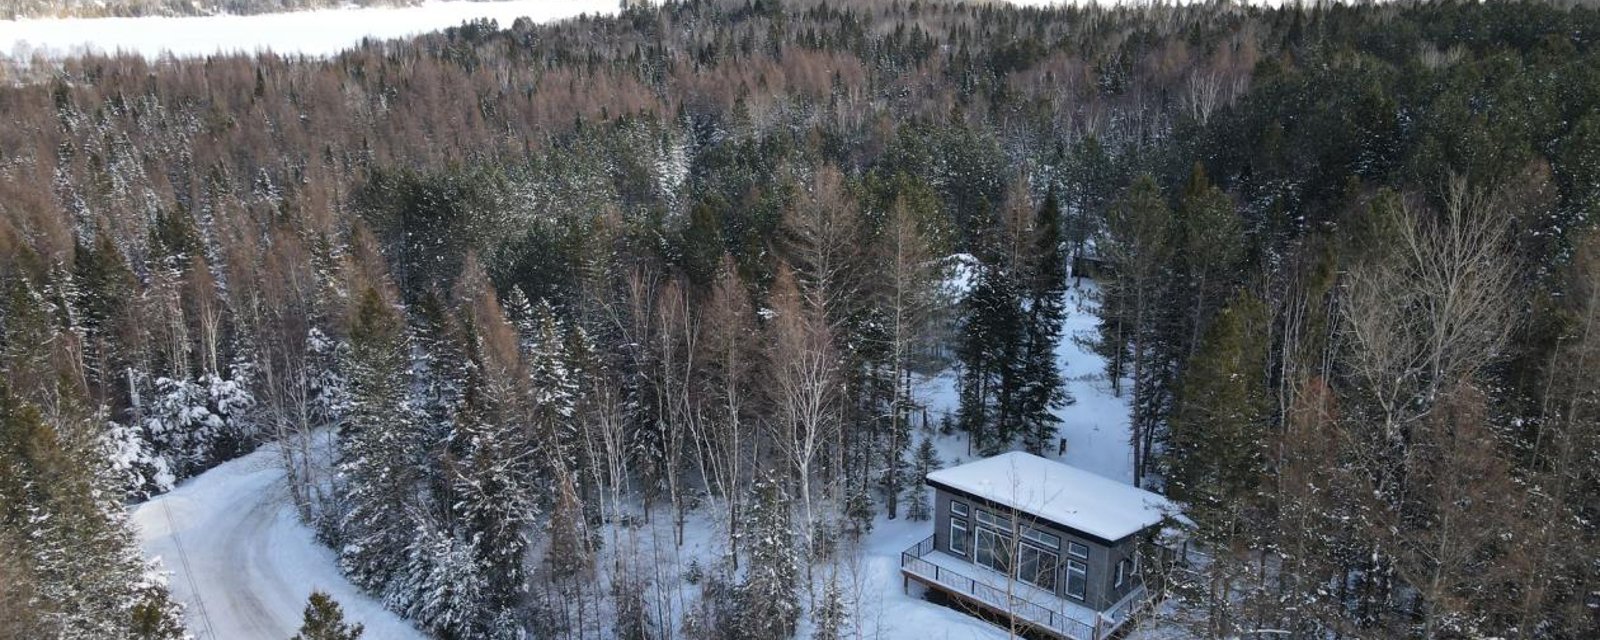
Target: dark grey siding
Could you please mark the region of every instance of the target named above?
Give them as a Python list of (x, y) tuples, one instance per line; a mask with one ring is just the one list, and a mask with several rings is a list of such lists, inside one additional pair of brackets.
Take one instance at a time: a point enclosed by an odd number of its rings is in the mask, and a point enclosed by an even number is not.
[[(1121, 560), (1130, 558), (1136, 546), (1137, 536), (1111, 543), (1081, 533), (1052, 522), (1024, 516), (1021, 521), (1029, 526), (1060, 537), (1062, 541), (1059, 556), (1060, 575), (1057, 580), (1057, 595), (1065, 599), (1077, 600), (1067, 595), (1066, 585), (1067, 579), (1068, 542), (1076, 542), (1088, 547), (1086, 597), (1082, 602), (1087, 606), (1101, 610), (1108, 609), (1133, 589), (1138, 582), (1131, 575), (1121, 588), (1114, 587), (1116, 563)], [(936, 550), (972, 561), (970, 554), (958, 554), (950, 548), (951, 503), (956, 500), (967, 504), (970, 516), (966, 519), (969, 533), (977, 528), (974, 510), (984, 509), (1010, 519), (1009, 512), (1002, 507), (954, 494), (935, 486), (934, 510), (934, 546)]]

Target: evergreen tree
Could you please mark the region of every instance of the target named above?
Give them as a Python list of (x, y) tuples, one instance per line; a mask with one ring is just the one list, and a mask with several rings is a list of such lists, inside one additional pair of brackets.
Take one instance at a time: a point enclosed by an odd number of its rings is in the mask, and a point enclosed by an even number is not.
[(972, 287), (963, 303), (965, 315), (958, 338), (957, 354), (962, 366), (958, 383), (959, 405), (956, 420), (957, 426), (968, 434), (970, 446), (985, 455), (991, 455), (1006, 447), (1016, 434), (1013, 428), (1015, 413), (1010, 402), (1013, 396), (1018, 346), (1024, 329), (1018, 293), (1014, 282), (1000, 265), (994, 262), (979, 262)]
[(1097, 237), (1103, 229), (1107, 206), (1115, 192), (1113, 163), (1103, 144), (1092, 134), (1081, 138), (1072, 149), (1067, 168), (1068, 181), (1067, 206), (1070, 212), (1065, 222), (1064, 240), (1068, 246), (1070, 260), (1087, 257), (1090, 241)]
[(407, 399), (410, 382), (408, 367), (410, 349), (403, 323), (390, 301), (374, 287), (362, 292), (350, 325), (350, 351), (347, 360), (350, 400), (347, 418), (339, 432), (339, 484), (344, 511), (340, 523), (340, 565), (352, 581), (366, 589), (380, 592), (388, 586), (406, 547), (416, 533), (409, 514), (415, 512), (421, 461), (415, 415)]
[(422, 628), (437, 636), (466, 638), (486, 636), (483, 611), (487, 588), (485, 575), (481, 568), (475, 543), (455, 535), (430, 518), (419, 519), (413, 540), (408, 544), (403, 561), (403, 569), (397, 572), (396, 582), (385, 599), (386, 606), (417, 622)]
[(312, 591), (304, 611), (303, 622), (298, 633), (292, 640), (357, 640), (364, 634), (364, 627), (360, 624), (351, 625), (345, 622), (342, 607), (326, 593), (319, 591)]
[(839, 640), (848, 634), (848, 613), (843, 593), (838, 581), (837, 571), (830, 573), (819, 602), (812, 616), (814, 631), (811, 637), (814, 640)]
[(1177, 314), (1176, 329), (1179, 333), (1171, 342), (1184, 347), (1174, 356), (1180, 359), (1192, 356), (1216, 308), (1225, 303), (1238, 274), (1245, 247), (1243, 223), (1228, 196), (1211, 183), (1202, 165), (1196, 164), (1184, 189), (1176, 217), (1180, 237), (1175, 258), (1187, 299), (1182, 304), (1169, 307)]
[(536, 450), (525, 429), (513, 421), (509, 409), (513, 399), (506, 381), (485, 379), (499, 376), (479, 374), (468, 380), (463, 408), (451, 440), (463, 450), (456, 477), (456, 510), (462, 537), (471, 542), (477, 570), (483, 581), (482, 600), (474, 604), (483, 626), (502, 612), (516, 606), (527, 586), (525, 555), (530, 546), (527, 529), (539, 511), (530, 492), (535, 475), (531, 459)]
[(768, 475), (760, 478), (754, 488), (747, 535), (750, 561), (740, 593), (741, 610), (739, 626), (745, 637), (775, 639), (787, 638), (792, 635), (800, 612), (797, 590), (799, 575), (790, 511), (791, 503), (779, 480)]
[(1257, 297), (1247, 293), (1238, 295), (1207, 331), (1194, 358), (1189, 362), (1176, 413), (1171, 420), (1163, 451), (1170, 495), (1187, 503), (1186, 513), (1204, 525), (1225, 528), (1238, 525), (1234, 516), (1254, 500), (1253, 493), (1265, 475), (1268, 399), (1266, 384), (1267, 344), (1258, 338), (1267, 331), (1267, 309)]
[(931, 518), (932, 510), (928, 498), (928, 492), (924, 484), (928, 474), (942, 467), (942, 463), (939, 459), (931, 437), (924, 437), (916, 450), (916, 457), (913, 466), (913, 477), (910, 482), (912, 494), (907, 517), (914, 521), (924, 521)]
[(887, 345), (884, 372), (880, 378), (887, 391), (886, 423), (881, 445), (885, 462), (880, 482), (885, 498), (885, 510), (890, 520), (899, 516), (899, 499), (907, 476), (906, 455), (910, 448), (912, 415), (915, 404), (912, 389), (912, 360), (928, 337), (927, 329), (936, 303), (935, 280), (938, 274), (932, 245), (935, 227), (931, 207), (925, 203), (914, 211), (909, 199), (903, 194), (892, 199), (882, 235), (881, 259), (885, 264), (877, 305), (884, 309)]
[(91, 392), (97, 400), (115, 407), (127, 407), (129, 383), (122, 378), (139, 359), (134, 351), (141, 344), (136, 333), (140, 329), (132, 323), (132, 303), (139, 295), (138, 282), (120, 251), (107, 234), (96, 234), (94, 244), (80, 244), (73, 255), (73, 282), (77, 298), (74, 302), (76, 325), (83, 333), (83, 359)]
[(1026, 280), (1027, 314), (1018, 374), (1021, 381), (1017, 409), (1024, 446), (1031, 453), (1042, 454), (1053, 440), (1060, 420), (1053, 413), (1074, 401), (1065, 391), (1056, 357), (1066, 313), (1065, 309), (1068, 268), (1067, 257), (1061, 234), (1061, 213), (1056, 193), (1052, 187), (1038, 211), (1033, 225), (1034, 239), (1025, 274)]
[(535, 495), (540, 450), (518, 335), (496, 300), (487, 281), (469, 256), (468, 274), (462, 276), (458, 298), (463, 302), (469, 361), (460, 408), (450, 435), (449, 449), (454, 461), (452, 508), (457, 534), (474, 554), (474, 568), (481, 581), (480, 600), (474, 604), (475, 618), (466, 622), (468, 628), (485, 630), (490, 637), (513, 637), (526, 631), (515, 624), (496, 624), (521, 604), (529, 584), (525, 562), (530, 543), (528, 534), (540, 511)]
[(57, 389), (57, 403), (48, 416), (37, 405), (13, 394), (7, 384), (0, 383), (0, 470), (0, 544), (16, 545), (17, 561), (13, 569), (34, 595), (27, 609), (14, 615), (29, 617), (45, 637), (90, 638), (183, 638), (177, 607), (142, 558), (105, 458), (95, 412), (87, 410), (72, 388)]
[(1096, 348), (1105, 360), (1113, 387), (1120, 395), (1124, 376), (1131, 376), (1133, 384), (1131, 427), (1136, 484), (1143, 481), (1151, 457), (1158, 417), (1166, 410), (1166, 381), (1170, 368), (1160, 344), (1164, 337), (1161, 327), (1165, 278), (1171, 271), (1173, 217), (1154, 179), (1147, 175), (1139, 177), (1110, 209), (1106, 229), (1098, 245), (1112, 264), (1112, 270), (1102, 282), (1099, 332), (1101, 336)]
[(130, 611), (131, 621), (128, 637), (137, 640), (163, 640), (186, 639), (190, 637), (184, 625), (182, 614), (182, 606), (173, 600), (164, 579), (154, 565), (147, 565), (143, 578), (135, 587), (133, 604)]
[[(430, 291), (422, 295), (411, 308), (415, 316), (417, 357), (412, 365), (419, 436), (423, 450), (430, 459), (443, 457), (460, 410), (469, 369), (466, 332), (458, 316), (447, 311), (441, 298)], [(420, 471), (430, 504), (443, 507), (454, 503), (453, 484), (443, 464), (425, 464)], [(433, 514), (443, 519), (443, 508)]]
[(551, 305), (543, 300), (529, 309), (530, 316), (523, 329), (528, 376), (532, 428), (540, 435), (541, 449), (546, 458), (545, 469), (552, 495), (548, 534), (547, 563), (557, 576), (570, 576), (591, 566), (593, 537), (589, 532), (577, 471), (579, 460), (577, 401), (581, 394), (569, 363), (568, 342), (570, 332), (563, 330)]

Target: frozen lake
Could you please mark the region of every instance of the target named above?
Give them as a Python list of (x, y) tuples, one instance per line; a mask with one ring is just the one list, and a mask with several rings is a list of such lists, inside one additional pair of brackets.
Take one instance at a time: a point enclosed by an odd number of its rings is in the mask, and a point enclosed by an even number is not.
[(549, 22), (583, 14), (614, 13), (619, 7), (617, 0), (509, 0), (497, 2), (429, 1), (419, 6), (394, 8), (349, 8), (244, 16), (35, 19), (23, 20), (0, 20), (0, 55), (25, 58), (40, 52), (56, 57), (89, 51), (108, 53), (119, 51), (137, 52), (152, 59), (166, 53), (181, 57), (196, 57), (222, 52), (253, 52), (270, 50), (278, 53), (326, 56), (348, 48), (365, 38), (390, 39), (447, 28), (472, 19), (491, 18), (508, 28), (516, 18), (526, 16), (537, 22)]

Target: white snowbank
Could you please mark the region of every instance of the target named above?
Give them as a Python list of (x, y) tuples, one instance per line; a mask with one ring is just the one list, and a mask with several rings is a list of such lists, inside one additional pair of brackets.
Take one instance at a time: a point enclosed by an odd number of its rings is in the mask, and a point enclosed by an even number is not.
[(342, 605), (347, 620), (365, 625), (365, 637), (402, 640), (425, 637), (406, 622), (360, 592), (339, 573), (333, 552), (315, 541), (313, 533), (301, 523), (288, 499), (277, 447), (270, 444), (249, 455), (230, 461), (182, 484), (177, 489), (135, 507), (132, 513), (146, 554), (161, 558), (166, 569), (174, 573), (169, 583), (175, 597), (185, 604), (188, 628), (197, 638), (282, 640), (297, 633), (306, 601), (313, 589), (326, 592)]
[(439, 30), (480, 18), (496, 19), (502, 28), (507, 28), (519, 17), (527, 16), (535, 22), (548, 22), (588, 14), (614, 14), (619, 7), (617, 0), (516, 0), (477, 2), (430, 0), (416, 7), (346, 8), (245, 16), (229, 15), (190, 17), (89, 18), (0, 20), (0, 54), (24, 60), (39, 52), (53, 58), (89, 51), (108, 53), (122, 51), (138, 53), (152, 60), (166, 53), (179, 57), (199, 57), (219, 53), (272, 51), (282, 54), (331, 55), (355, 46), (364, 38), (391, 39)]

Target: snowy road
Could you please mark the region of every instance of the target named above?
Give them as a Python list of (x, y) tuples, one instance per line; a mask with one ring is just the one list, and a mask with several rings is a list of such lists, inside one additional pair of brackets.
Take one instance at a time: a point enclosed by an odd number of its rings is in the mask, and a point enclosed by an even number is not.
[(330, 593), (344, 608), (348, 620), (365, 624), (369, 638), (400, 639), (425, 637), (407, 623), (361, 593), (338, 573), (333, 552), (317, 543), (309, 529), (299, 522), (289, 502), (276, 448), (270, 444), (252, 454), (220, 466), (155, 499), (137, 506), (132, 513), (147, 555), (160, 557), (170, 573), (173, 594), (186, 605), (187, 624), (197, 640), (286, 639), (297, 632), (306, 600), (314, 588)]

